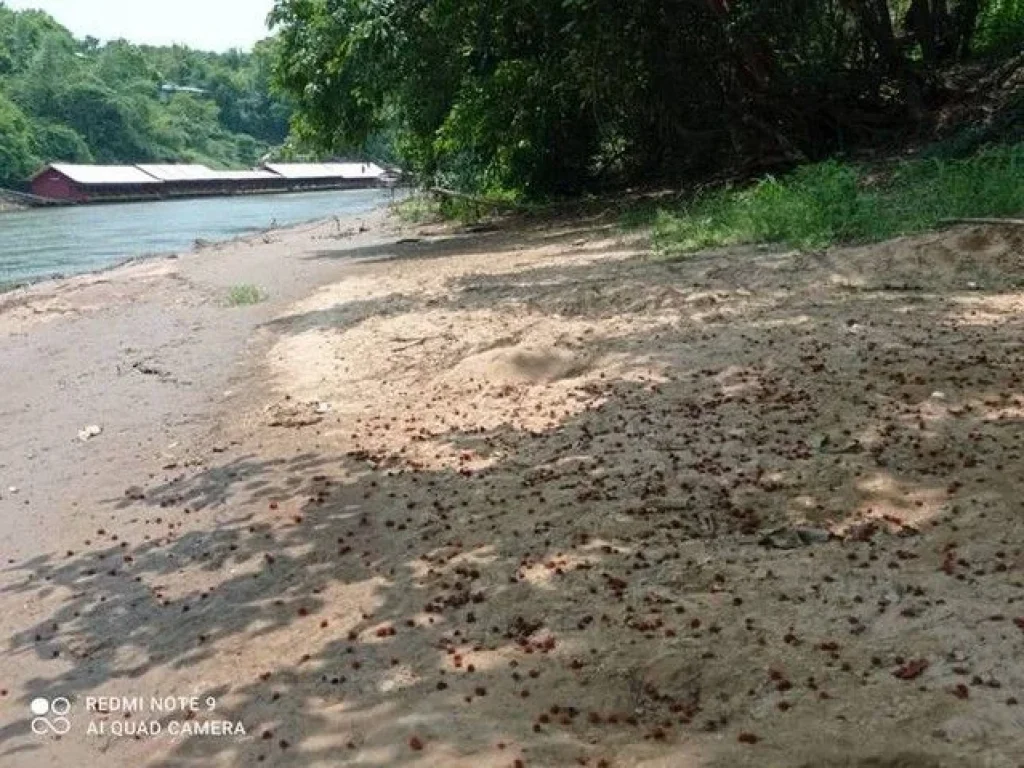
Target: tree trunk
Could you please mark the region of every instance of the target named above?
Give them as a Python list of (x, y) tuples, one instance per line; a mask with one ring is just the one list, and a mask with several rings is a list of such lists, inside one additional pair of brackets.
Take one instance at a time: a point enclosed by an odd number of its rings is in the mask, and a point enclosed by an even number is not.
[(857, 18), (867, 37), (873, 44), (888, 74), (901, 83), (908, 111), (915, 122), (920, 122), (924, 116), (924, 104), (919, 83), (910, 63), (897, 44), (887, 0), (847, 0), (847, 4)]
[(970, 55), (973, 39), (977, 26), (978, 17), (980, 13), (980, 0), (961, 0), (954, 15), (954, 23), (956, 38), (956, 54), (959, 59), (965, 59)]

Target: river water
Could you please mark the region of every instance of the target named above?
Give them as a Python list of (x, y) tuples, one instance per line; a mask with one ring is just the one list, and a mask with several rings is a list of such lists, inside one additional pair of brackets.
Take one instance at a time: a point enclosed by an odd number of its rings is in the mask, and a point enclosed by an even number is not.
[(216, 241), (229, 239), (275, 226), (285, 226), (328, 217), (366, 213), (390, 200), (391, 192), (376, 189), (272, 195), (242, 196), (121, 204), (110, 204), (37, 209), (0, 214), (0, 287), (54, 275), (69, 275), (95, 270), (138, 256), (181, 252), (192, 248), (196, 240)]

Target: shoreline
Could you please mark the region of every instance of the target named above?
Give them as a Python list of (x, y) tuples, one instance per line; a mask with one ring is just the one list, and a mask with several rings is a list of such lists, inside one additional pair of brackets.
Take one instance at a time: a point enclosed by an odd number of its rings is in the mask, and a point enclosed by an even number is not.
[[(346, 262), (311, 258), (336, 232), (337, 217), (353, 231), (364, 221), (366, 231), (346, 237), (346, 246), (377, 245), (387, 239), (392, 215), (383, 205), (367, 213), (320, 219), (238, 236), (187, 252), (143, 256), (78, 275), (46, 279), (0, 293), (0, 369), (6, 373), (3, 397), (4, 433), (13, 439), (0, 442), (0, 527), (10, 551), (39, 547), (46, 539), (40, 526), (63, 526), (68, 519), (69, 490), (81, 474), (102, 479), (106, 461), (131, 466), (133, 462), (110, 437), (119, 434), (135, 442), (185, 444), (201, 435), (207, 414), (212, 419), (234, 373), (233, 361), (243, 359), (249, 339), (278, 313), (346, 272)], [(232, 308), (227, 301), (233, 286), (258, 283), (268, 294), (257, 305)], [(103, 437), (78, 445), (78, 431), (93, 424), (103, 427)], [(37, 511), (28, 518), (20, 513), (25, 506)], [(88, 498), (91, 480), (83, 491)]]
[(53, 273), (15, 282), (0, 282), (0, 313), (4, 312), (4, 301), (17, 291), (29, 291), (42, 287), (51, 287), (58, 291), (61, 283), (106, 274), (124, 268), (162, 259), (173, 260), (189, 254), (194, 254), (239, 244), (244, 244), (254, 238), (281, 235), (331, 223), (338, 219), (351, 220), (378, 216), (384, 210), (389, 218), (392, 201), (387, 201), (364, 213), (318, 217), (290, 225), (259, 228), (221, 240), (195, 239), (191, 248), (187, 250), (149, 252), (127, 257), (103, 266), (72, 273)]

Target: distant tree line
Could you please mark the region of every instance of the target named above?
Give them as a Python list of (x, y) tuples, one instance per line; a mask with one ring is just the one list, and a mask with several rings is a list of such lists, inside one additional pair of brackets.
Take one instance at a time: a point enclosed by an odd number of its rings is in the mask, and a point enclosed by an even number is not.
[(273, 39), (257, 44), (253, 52), (204, 53), (184, 47), (148, 47), (117, 41), (102, 45), (95, 39), (78, 40), (47, 14), (37, 11), (15, 12), (0, 3), (0, 186), (17, 186), (47, 162), (60, 161), (91, 163), (196, 162), (218, 167), (252, 167), (267, 151), (284, 143), (288, 135), (291, 105), (271, 89), (272, 63), (275, 57)]
[(818, 159), (842, 150), (893, 141), (919, 130), (946, 96), (945, 72), (975, 57), (1019, 54), (1024, 26), (1024, 0), (547, 0), (278, 0), (272, 17), (279, 24), (276, 75), (297, 103), (296, 130), (304, 138), (332, 150), (370, 141), (392, 147), (409, 167), (428, 180), (483, 192), (540, 195), (638, 179), (704, 175), (725, 167), (754, 169)]

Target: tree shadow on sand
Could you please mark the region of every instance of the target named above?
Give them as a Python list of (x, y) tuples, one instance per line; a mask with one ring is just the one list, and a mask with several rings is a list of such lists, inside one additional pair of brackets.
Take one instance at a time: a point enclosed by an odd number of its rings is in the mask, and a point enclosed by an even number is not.
[[(1021, 410), (1019, 316), (973, 325), (960, 297), (938, 292), (921, 298), (889, 290), (835, 290), (791, 270), (801, 256), (764, 253), (754, 296), (722, 262), (586, 264), (453, 279), (447, 309), (528, 312), (540, 318), (660, 317), (656, 327), (588, 338), (595, 355), (629, 355), (620, 377), (580, 377), (578, 402), (543, 425), (453, 428), (417, 438), (460, 458), (429, 467), (363, 434), (335, 440), (336, 449), (235, 457), (146, 490), (145, 499), (110, 502), (146, 512), (151, 539), (128, 545), (105, 532), (87, 552), (42, 557), (7, 569), (21, 580), (6, 590), (26, 600), (59, 589), (73, 594), (60, 608), (10, 640), (9, 653), (74, 659), (69, 669), (28, 683), (28, 694), (82, 696), (135, 679), (213, 680), (204, 692), (224, 701), (216, 716), (246, 723), (245, 739), (190, 739), (172, 746), (160, 764), (444, 766), (531, 765), (701, 764), (710, 755), (725, 765), (783, 764), (867, 749), (843, 713), (870, 698), (880, 713), (872, 728), (880, 752), (906, 736), (886, 702), (899, 700), (903, 719), (927, 722), (948, 706), (951, 671), (934, 671), (934, 693), (907, 700), (907, 684), (890, 674), (905, 656), (938, 656), (982, 637), (981, 621), (998, 613), (1016, 590), (1005, 553), (1020, 545)], [(278, 321), (278, 334), (355, 327), (378, 314), (372, 300)], [(801, 524), (843, 535), (784, 550), (766, 534)], [(0, 731), (10, 759), (27, 727), (24, 719)], [(942, 577), (942, 601), (926, 600), (914, 587)], [(971, 542), (969, 533), (995, 524), (1000, 538)], [(1024, 680), (1020, 662), (1002, 660), (1006, 679)], [(390, 313), (416, 312), (421, 304), (410, 296)], [(949, 526), (958, 526), (964, 543), (948, 548)], [(952, 747), (926, 744), (921, 760)], [(739, 738), (754, 732), (766, 755)]]

